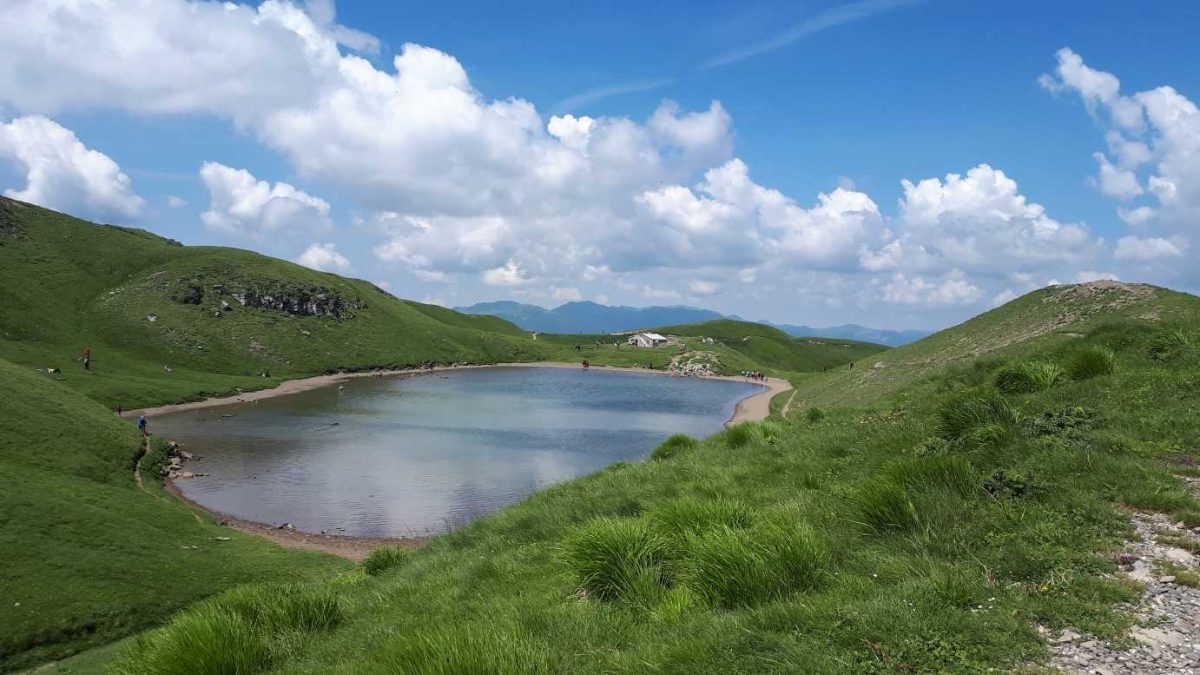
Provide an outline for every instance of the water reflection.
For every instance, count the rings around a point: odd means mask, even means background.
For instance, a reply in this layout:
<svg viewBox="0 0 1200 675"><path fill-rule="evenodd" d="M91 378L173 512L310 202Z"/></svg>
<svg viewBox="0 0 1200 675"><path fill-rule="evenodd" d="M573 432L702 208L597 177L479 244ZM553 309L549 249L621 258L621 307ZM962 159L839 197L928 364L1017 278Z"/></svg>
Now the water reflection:
<svg viewBox="0 0 1200 675"><path fill-rule="evenodd" d="M704 436L718 431L739 400L759 389L751 384L557 368L470 369L399 378L364 378L347 382L342 390L332 387L259 402L166 415L154 419L155 431L179 441L204 458L188 467L210 475L177 482L187 496L200 504L241 518L270 523L290 522L299 529L371 536L407 536L436 533L512 503L538 489L622 461L637 461L673 432Z"/></svg>

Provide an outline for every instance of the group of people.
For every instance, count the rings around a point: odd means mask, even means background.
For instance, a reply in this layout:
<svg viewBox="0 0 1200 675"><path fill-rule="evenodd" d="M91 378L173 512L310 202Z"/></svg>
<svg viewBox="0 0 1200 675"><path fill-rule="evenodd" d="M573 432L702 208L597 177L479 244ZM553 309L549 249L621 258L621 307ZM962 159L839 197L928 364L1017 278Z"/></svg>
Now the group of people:
<svg viewBox="0 0 1200 675"><path fill-rule="evenodd" d="M764 382L768 382L768 377L760 371L742 371L742 376L749 380Z"/></svg>

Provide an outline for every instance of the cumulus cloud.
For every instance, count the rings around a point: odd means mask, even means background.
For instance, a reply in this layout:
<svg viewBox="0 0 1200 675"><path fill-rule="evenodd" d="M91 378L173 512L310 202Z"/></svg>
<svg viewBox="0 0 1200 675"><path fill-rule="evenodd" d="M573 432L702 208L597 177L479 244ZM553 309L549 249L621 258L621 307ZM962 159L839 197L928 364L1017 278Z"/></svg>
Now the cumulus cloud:
<svg viewBox="0 0 1200 675"><path fill-rule="evenodd" d="M931 307L965 305L977 302L984 294L983 289L967 281L963 273L958 270L951 270L940 280L929 280L920 276L910 276L897 272L882 288L882 298L886 303L911 305L923 305Z"/></svg>
<svg viewBox="0 0 1200 675"><path fill-rule="evenodd" d="M675 257L706 264L740 265L778 258L815 267L832 268L853 266L857 251L878 234L881 222L879 208L866 194L839 188L819 195L815 207L805 209L779 191L761 186L750 179L748 166L738 158L705 172L703 181L694 188L672 185L642 193L636 200L652 218L662 225L653 235L659 248L673 251Z"/></svg>
<svg viewBox="0 0 1200 675"><path fill-rule="evenodd" d="M899 203L899 224L903 226L901 233L879 249L862 251L860 259L864 269L879 271L894 269L943 272L952 268L971 273L997 274L1033 270L1056 264L1075 262L1094 254L1099 246L1084 225L1062 223L1048 215L1044 207L1027 199L1021 192L1017 183L1002 171L981 163L963 175L950 173L944 179L930 178L916 182L902 180L903 196Z"/></svg>
<svg viewBox="0 0 1200 675"><path fill-rule="evenodd" d="M1120 260L1143 262L1181 258L1200 221L1200 110L1194 102L1168 85L1128 95L1122 93L1119 80L1115 75L1086 66L1082 57L1068 48L1057 52L1058 63L1054 74L1042 76L1043 85L1053 91L1077 94L1095 118L1106 127L1105 140L1108 151L1095 153L1099 168L1097 183L1105 194L1131 204L1117 207L1118 216L1129 225L1164 236L1142 237L1127 236L1118 241L1115 257Z"/></svg>
<svg viewBox="0 0 1200 675"><path fill-rule="evenodd" d="M1118 240L1114 255L1118 260L1122 260L1145 263L1154 261L1181 258L1187 246L1181 239L1178 243L1164 238L1142 238L1135 236L1126 236Z"/></svg>
<svg viewBox="0 0 1200 675"><path fill-rule="evenodd" d="M11 162L19 173L24 173L24 189L9 189L4 192L5 196L82 216L100 219L136 218L144 206L144 200L133 192L130 179L110 157L85 146L72 131L45 117L36 115L17 118L7 123L0 123L0 160Z"/></svg>
<svg viewBox="0 0 1200 675"><path fill-rule="evenodd" d="M200 215L207 228L224 234L260 239L267 234L286 230L291 233L325 229L330 225L329 215L330 207L327 202L297 189L288 183L278 182L273 185L267 181L258 180L249 172L243 169L236 169L214 162L205 162L200 171L201 179L209 190L211 201L210 208Z"/></svg>
<svg viewBox="0 0 1200 675"><path fill-rule="evenodd" d="M535 280L528 276L526 272L516 261L509 260L505 265L487 270L482 275L483 282L488 285L505 287L520 286L531 283Z"/></svg>
<svg viewBox="0 0 1200 675"><path fill-rule="evenodd" d="M321 271L333 271L344 272L351 268L350 260L336 250L335 243L313 243L297 258L296 262L310 268Z"/></svg>
<svg viewBox="0 0 1200 675"><path fill-rule="evenodd" d="M165 198L166 205L170 208L180 208L186 205L188 203L184 199L174 195L167 195Z"/></svg>

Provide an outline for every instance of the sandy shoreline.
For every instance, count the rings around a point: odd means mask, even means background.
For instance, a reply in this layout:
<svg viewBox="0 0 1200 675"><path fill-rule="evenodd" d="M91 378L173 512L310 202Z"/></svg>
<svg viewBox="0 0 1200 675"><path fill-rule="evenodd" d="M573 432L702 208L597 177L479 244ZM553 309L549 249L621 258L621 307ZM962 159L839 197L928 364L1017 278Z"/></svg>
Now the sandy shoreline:
<svg viewBox="0 0 1200 675"><path fill-rule="evenodd" d="M243 533L259 536L285 547L324 552L359 562L375 549L383 546L420 547L434 537L406 538L376 538L310 533L237 518L208 508L186 497L172 480L164 479L165 489L196 512L204 514L217 523ZM437 367L420 369L339 373L286 381L274 388L180 404L175 404L125 411L122 416L133 417L144 414L148 417L162 414L263 400L329 386L355 378L410 376L450 370L499 367L544 367L581 369L579 364L556 362L529 362ZM780 378L774 378L765 383L751 381L739 376L719 376L713 375L700 378L759 384L763 390L739 400L730 419L725 423L727 427L741 422L764 420L769 414L769 403L776 394L792 389L790 383ZM673 375L666 371L608 366L591 366L590 370L621 372L665 376Z"/></svg>

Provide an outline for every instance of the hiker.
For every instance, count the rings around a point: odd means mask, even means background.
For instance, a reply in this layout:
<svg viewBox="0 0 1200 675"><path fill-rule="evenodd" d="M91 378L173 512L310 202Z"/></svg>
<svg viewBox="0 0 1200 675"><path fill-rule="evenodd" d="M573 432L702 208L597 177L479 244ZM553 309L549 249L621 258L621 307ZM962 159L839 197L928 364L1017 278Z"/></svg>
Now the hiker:
<svg viewBox="0 0 1200 675"><path fill-rule="evenodd" d="M91 350L90 346L85 346L83 350L83 363L85 370L90 370L90 366Z"/></svg>
<svg viewBox="0 0 1200 675"><path fill-rule="evenodd" d="M119 403L116 407L116 414L119 418L122 414L122 407Z"/></svg>
<svg viewBox="0 0 1200 675"><path fill-rule="evenodd" d="M144 437L148 436L147 423L146 419L144 415L140 415L137 421L137 427Z"/></svg>
<svg viewBox="0 0 1200 675"><path fill-rule="evenodd" d="M852 371L854 366L854 362L850 362L849 365L849 370L851 370Z"/></svg>

